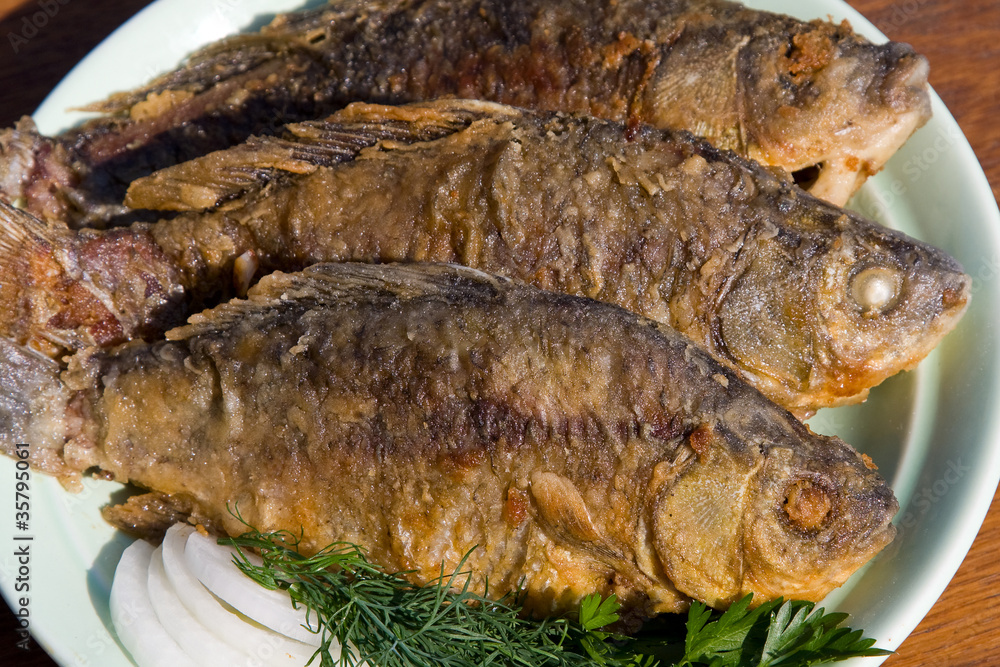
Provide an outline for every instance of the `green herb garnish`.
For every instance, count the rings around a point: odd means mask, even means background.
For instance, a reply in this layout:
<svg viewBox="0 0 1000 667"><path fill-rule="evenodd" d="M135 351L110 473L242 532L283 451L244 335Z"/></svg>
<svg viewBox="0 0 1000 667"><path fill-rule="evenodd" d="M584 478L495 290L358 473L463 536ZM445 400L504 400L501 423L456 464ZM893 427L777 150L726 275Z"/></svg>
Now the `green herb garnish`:
<svg viewBox="0 0 1000 667"><path fill-rule="evenodd" d="M286 532L264 534L252 529L240 537L219 540L240 550L236 563L241 570L266 588L287 590L296 606L305 606L310 625L322 627L322 645L310 662L326 667L348 667L366 663L378 667L455 666L479 667L488 665L554 667L589 665L645 667L799 667L854 657L887 655L891 652L873 648L875 640L862 638L862 632L841 626L848 615L815 610L812 602L776 600L750 610L751 596L747 596L720 614L695 601L690 608L682 640L674 641L669 636L677 632L676 619L659 620L637 638L628 638L603 629L619 620L617 599L592 595L582 600L577 619L532 620L520 617L520 606L512 595L495 601L469 591L470 573L462 570L465 559L451 575L444 572L427 587L414 586L399 573L388 573L367 561L360 547L338 542L308 558L297 553L298 538ZM263 566L254 565L242 553L249 548L261 553ZM335 657L329 652L335 641L354 648ZM670 620L675 620L673 630L663 630Z"/></svg>
<svg viewBox="0 0 1000 667"><path fill-rule="evenodd" d="M823 608L814 610L815 603L797 600L773 600L750 611L751 596L747 595L720 615L696 600L689 610L683 656L676 664L680 667L707 665L714 667L769 667L777 665L803 667L855 657L889 656L890 651L874 648L875 639L863 638L863 631L840 626L849 616L843 613L826 613Z"/></svg>

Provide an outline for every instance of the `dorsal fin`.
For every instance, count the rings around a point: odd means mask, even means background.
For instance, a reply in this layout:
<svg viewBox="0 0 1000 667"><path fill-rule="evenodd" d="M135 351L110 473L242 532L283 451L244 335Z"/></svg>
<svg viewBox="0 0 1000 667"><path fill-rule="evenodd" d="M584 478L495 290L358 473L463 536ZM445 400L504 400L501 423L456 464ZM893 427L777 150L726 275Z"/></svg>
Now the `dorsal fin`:
<svg viewBox="0 0 1000 667"><path fill-rule="evenodd" d="M387 147L435 140L462 130L482 116L509 116L516 112L507 106L473 101L444 100L398 107L357 103L323 120L287 125L284 137L253 137L243 144L158 171L151 176L135 180L129 189L125 204L133 208L185 211L208 209L258 190L281 173L304 174L354 158L365 148L379 144Z"/></svg>
<svg viewBox="0 0 1000 667"><path fill-rule="evenodd" d="M222 331L237 323L245 323L249 320L261 325L274 317L288 317L289 308L299 307L304 311L320 306L333 308L342 303L366 301L391 303L415 298L432 297L458 302L474 297L481 300L493 298L512 281L462 266L447 264L392 264L328 263L313 265L298 273L275 272L266 276L248 292L246 299L235 299L190 317L187 325L170 330L166 335L167 340L184 340L195 336Z"/></svg>

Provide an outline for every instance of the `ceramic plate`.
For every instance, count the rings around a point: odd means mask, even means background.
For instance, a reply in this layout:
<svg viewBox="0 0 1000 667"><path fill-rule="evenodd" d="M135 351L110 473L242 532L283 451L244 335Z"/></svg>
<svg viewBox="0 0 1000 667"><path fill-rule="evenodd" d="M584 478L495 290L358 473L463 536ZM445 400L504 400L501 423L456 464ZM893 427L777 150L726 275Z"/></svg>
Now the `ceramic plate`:
<svg viewBox="0 0 1000 667"><path fill-rule="evenodd" d="M868 182L850 206L863 213L951 252L974 278L972 305L961 324L915 371L898 375L874 390L863 405L821 411L810 423L815 430L839 435L875 460L900 499L899 535L892 545L823 604L852 614L851 625L862 628L884 648L895 649L933 605L963 560L989 507L1000 473L1000 412L996 408L1000 378L996 329L1000 304L1000 215L985 176L958 126L938 97L933 95L934 118L910 140L879 175ZM62 665L130 666L109 624L108 595L113 572L127 539L104 523L98 511L121 486L87 479L83 493L67 494L55 481L39 474L31 476L31 530L16 534L32 541L14 542L13 520L0 521L0 588L9 602L14 601L18 567L11 544L30 544L30 629L40 645ZM43 132L55 133L84 118L66 110L142 83L154 75L172 68L196 47L230 33L262 26L274 13L303 6L302 0L159 0L116 31L76 67L38 109L35 118ZM812 18L849 19L855 29L876 41L886 40L874 27L840 0L754 0L750 6ZM14 480L14 461L0 459L0 479ZM844 664L872 666L880 661L871 659Z"/></svg>

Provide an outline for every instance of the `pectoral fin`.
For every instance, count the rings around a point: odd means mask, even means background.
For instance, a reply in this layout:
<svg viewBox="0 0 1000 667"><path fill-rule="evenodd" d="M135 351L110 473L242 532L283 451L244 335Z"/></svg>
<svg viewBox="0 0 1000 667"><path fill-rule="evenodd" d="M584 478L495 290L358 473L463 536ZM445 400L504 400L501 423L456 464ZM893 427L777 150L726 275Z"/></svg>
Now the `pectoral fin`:
<svg viewBox="0 0 1000 667"><path fill-rule="evenodd" d="M541 518L548 527L560 535L573 541L592 542L597 540L602 536L593 523L583 497L571 480L551 472L535 472L531 477L531 491Z"/></svg>

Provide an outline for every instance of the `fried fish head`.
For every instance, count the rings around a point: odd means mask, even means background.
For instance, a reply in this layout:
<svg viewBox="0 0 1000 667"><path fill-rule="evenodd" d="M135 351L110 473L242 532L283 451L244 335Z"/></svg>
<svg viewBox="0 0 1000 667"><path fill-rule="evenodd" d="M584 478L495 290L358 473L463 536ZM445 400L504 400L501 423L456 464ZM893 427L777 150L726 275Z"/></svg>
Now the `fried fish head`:
<svg viewBox="0 0 1000 667"><path fill-rule="evenodd" d="M913 369L959 321L970 299L971 279L954 259L940 250L873 223L866 223L853 215L832 208L816 217L815 211L801 216L798 229L811 228L802 236L789 227L760 242L759 253L731 287L719 308L718 346L739 369L755 378L758 388L802 417L821 407L849 404L865 400L869 389L899 371Z"/></svg>
<svg viewBox="0 0 1000 667"><path fill-rule="evenodd" d="M808 453L784 447L772 447L768 452L744 516L743 550L743 577L740 596L751 592L758 601L779 597L819 601L890 543L896 534L895 526L890 523L900 507L891 489L875 471L872 463L839 440L831 437L827 447Z"/></svg>
<svg viewBox="0 0 1000 667"><path fill-rule="evenodd" d="M890 488L863 457L836 438L814 452L763 441L756 443L744 441L718 427L700 430L700 446L691 438L692 455L668 474L654 479L653 531L655 550L667 576L680 592L720 609L753 592L756 604L779 597L818 600L837 587L892 540L896 531L890 522L899 506Z"/></svg>
<svg viewBox="0 0 1000 667"><path fill-rule="evenodd" d="M785 38L773 34L752 39L742 51L737 66L741 90L742 126L747 155L763 163L782 166L813 195L842 206L869 175L876 174L909 137L931 117L927 77L929 69L927 59L915 53L909 45L892 42L878 46L854 34L846 22L838 26L824 22L812 22Z"/></svg>

